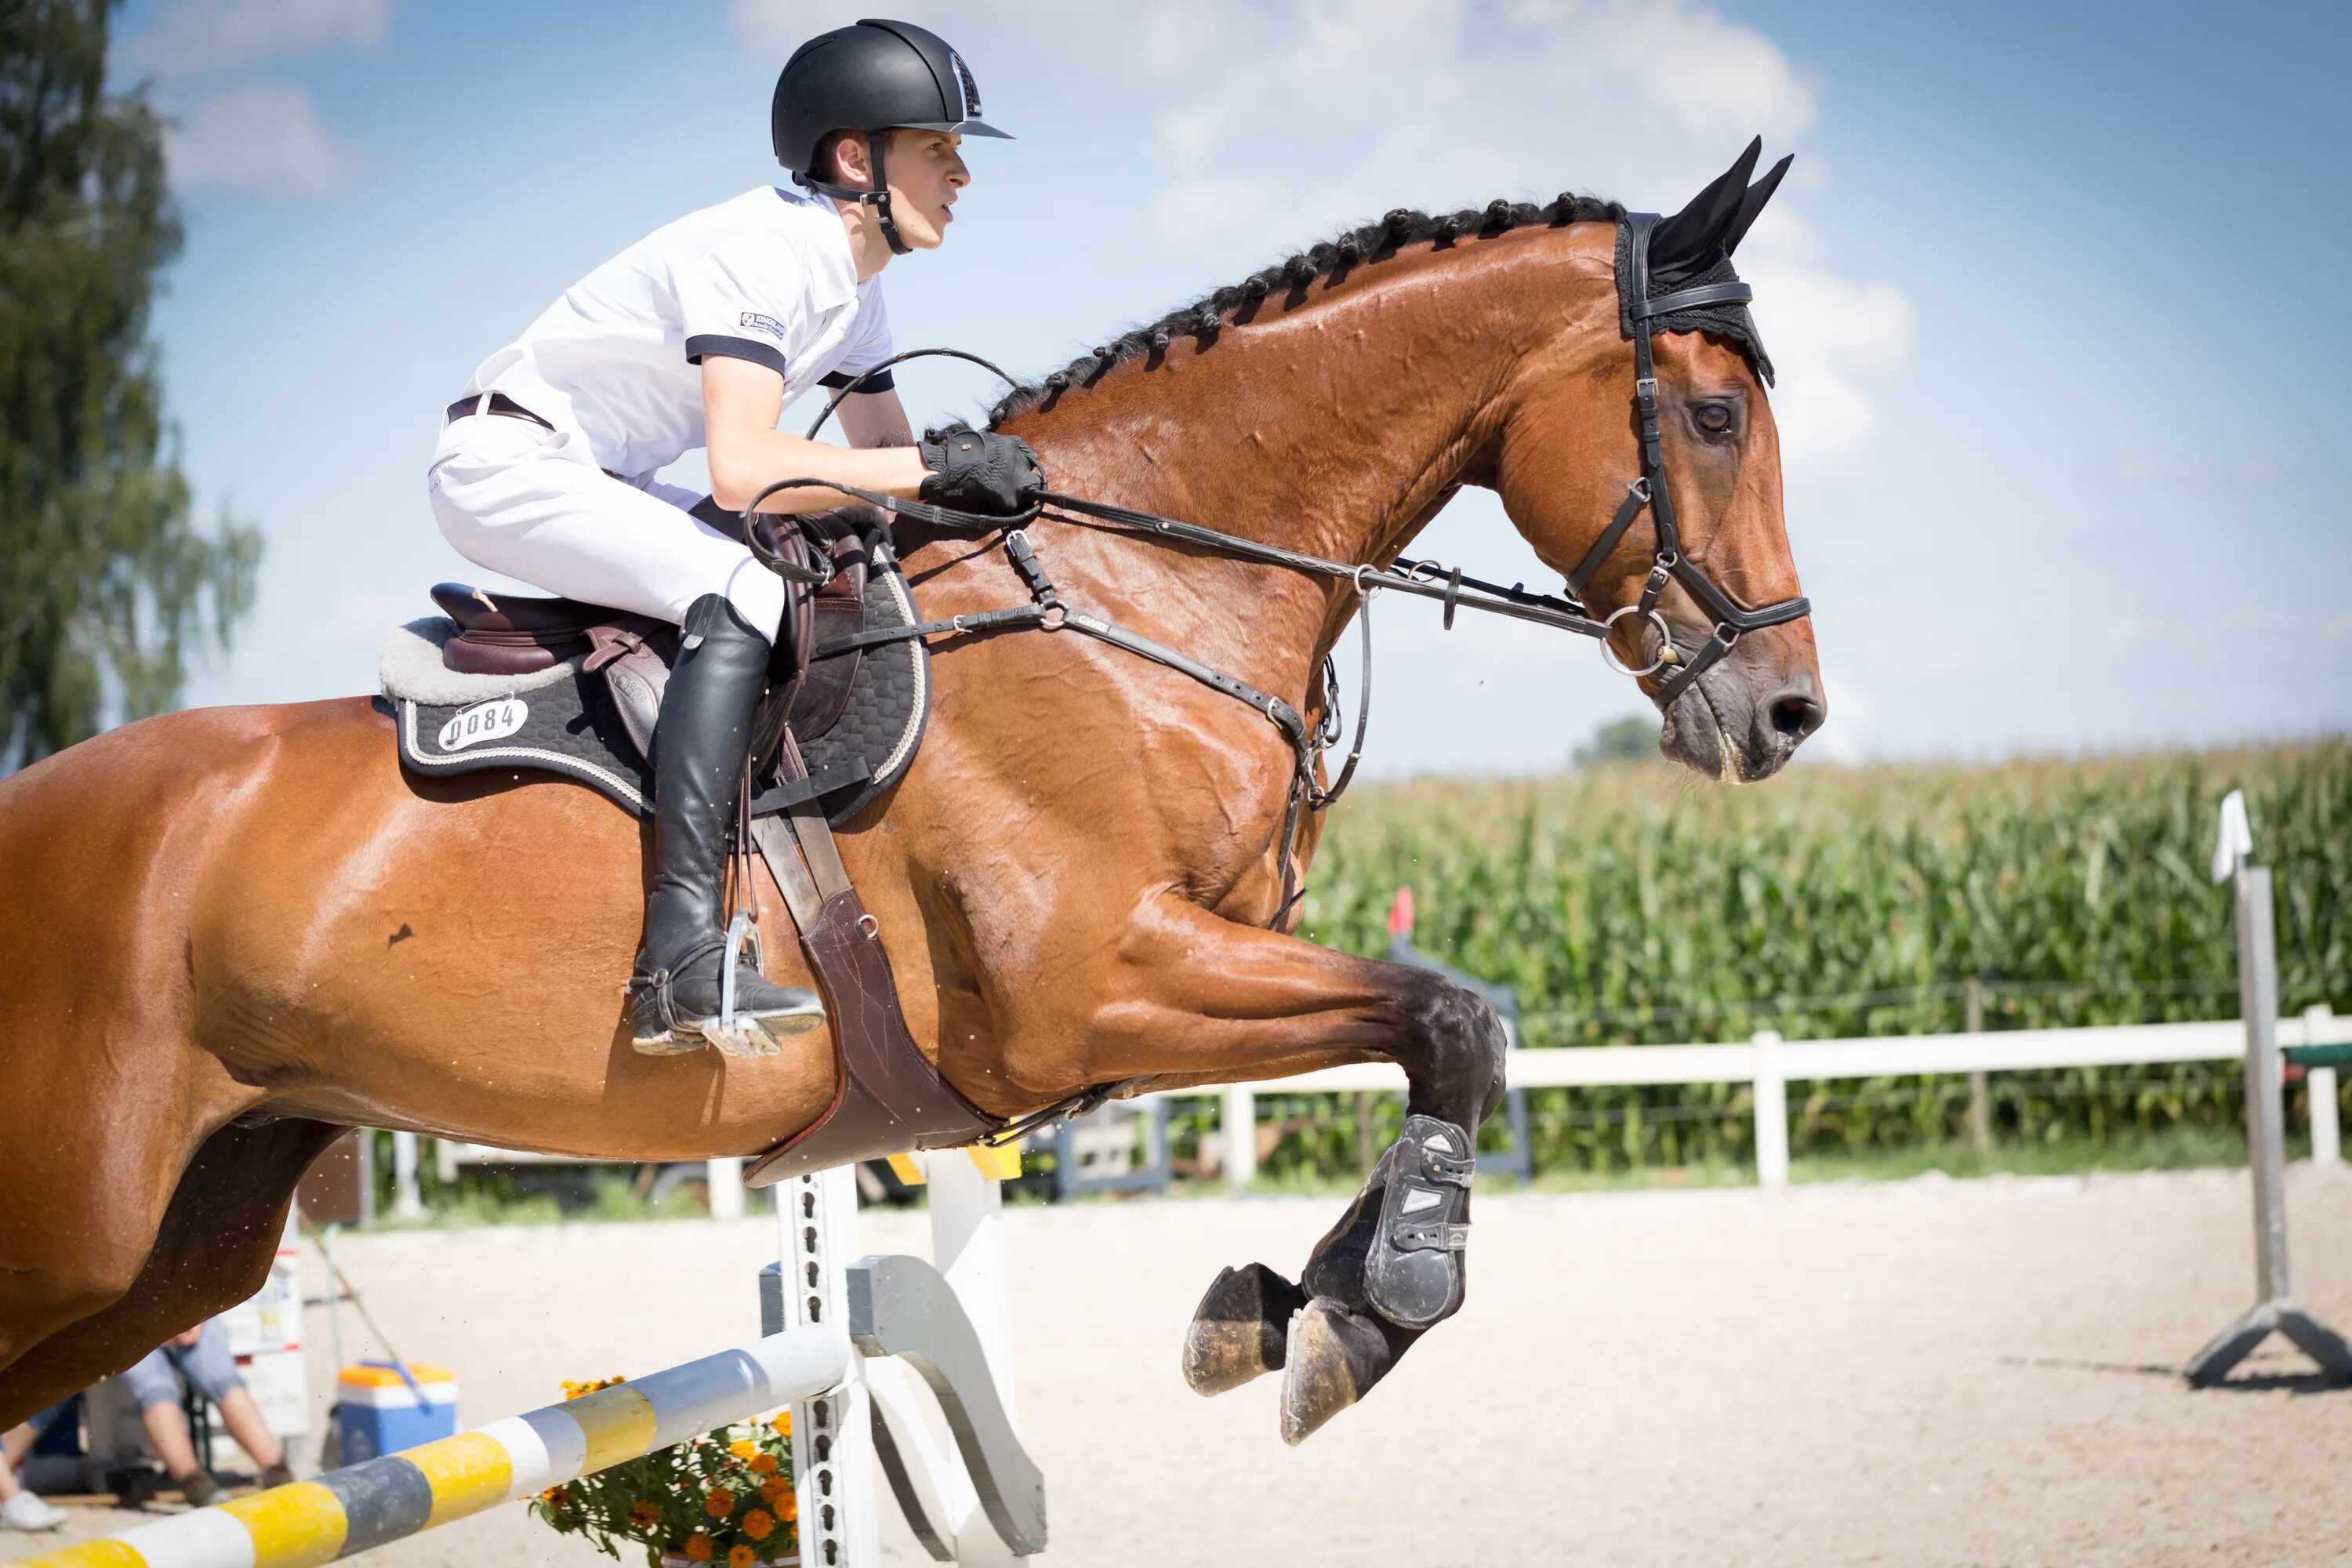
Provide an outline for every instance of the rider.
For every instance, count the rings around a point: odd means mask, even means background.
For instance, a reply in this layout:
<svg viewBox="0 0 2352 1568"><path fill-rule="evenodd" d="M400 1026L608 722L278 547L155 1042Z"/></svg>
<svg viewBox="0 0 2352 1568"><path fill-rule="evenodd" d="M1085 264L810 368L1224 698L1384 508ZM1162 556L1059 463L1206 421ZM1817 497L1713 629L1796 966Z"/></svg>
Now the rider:
<svg viewBox="0 0 2352 1568"><path fill-rule="evenodd" d="M447 415L428 476L441 531L467 560L571 598L668 620L685 632L659 717L655 819L656 868L630 993L635 1048L651 1056L695 1050L721 1002L723 883L754 716L784 605L783 584L746 549L738 513L770 482L804 477L998 515L1018 513L1044 483L1026 444L1010 437L951 427L915 442L887 369L865 381L839 409L851 450L780 432L781 410L814 385L840 387L893 355L878 275L895 256L939 247L970 175L960 152L964 136L1004 137L982 121L973 76L944 39L903 21L867 20L811 38L782 68L771 108L774 153L798 187L766 186L672 222L593 271L480 367ZM813 1029L824 1015L810 991L772 984L743 962L735 978L736 1008L773 1036ZM706 446L714 506L655 475L695 446ZM797 514L847 504L853 498L818 487L772 493L761 509Z"/></svg>

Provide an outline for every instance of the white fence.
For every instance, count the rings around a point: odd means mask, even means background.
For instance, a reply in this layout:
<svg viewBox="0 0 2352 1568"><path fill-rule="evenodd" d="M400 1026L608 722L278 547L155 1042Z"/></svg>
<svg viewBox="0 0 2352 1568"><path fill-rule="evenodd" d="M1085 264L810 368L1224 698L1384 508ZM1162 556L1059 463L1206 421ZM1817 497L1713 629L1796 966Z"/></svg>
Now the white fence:
<svg viewBox="0 0 2352 1568"><path fill-rule="evenodd" d="M1789 1173L1787 1090L1789 1081L1928 1074L1958 1074L2237 1059L2246 1055L2246 1027L2239 1019L2196 1023L1833 1039L1789 1042L1767 1029L1745 1044L1638 1046L1513 1050L1507 1054L1507 1081L1515 1089L1752 1083L1758 1179L1764 1187L1784 1186ZM1403 1092L1403 1072L1391 1064L1363 1064L1326 1069L1289 1079L1228 1087L1222 1090L1221 1127L1227 1184L1243 1187L1256 1175L1256 1139L1234 1133L1255 1125L1255 1100L1258 1095L1310 1092ZM2335 1068L2310 1071L2314 1158L2329 1163L2340 1159ZM2324 1005L2280 1024L2283 1046L2352 1043L2352 1016L2337 1017Z"/></svg>

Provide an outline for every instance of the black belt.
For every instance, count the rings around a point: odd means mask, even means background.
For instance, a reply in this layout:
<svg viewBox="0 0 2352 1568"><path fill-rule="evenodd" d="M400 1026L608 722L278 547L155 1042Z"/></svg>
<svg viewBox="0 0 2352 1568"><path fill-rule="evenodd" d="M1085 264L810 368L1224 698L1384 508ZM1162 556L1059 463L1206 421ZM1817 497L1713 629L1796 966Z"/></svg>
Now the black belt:
<svg viewBox="0 0 2352 1568"><path fill-rule="evenodd" d="M551 431L556 428L551 422L517 403L502 393L488 394L487 404L480 395L455 402L446 409L446 419L451 422L478 414L492 414L527 420Z"/></svg>

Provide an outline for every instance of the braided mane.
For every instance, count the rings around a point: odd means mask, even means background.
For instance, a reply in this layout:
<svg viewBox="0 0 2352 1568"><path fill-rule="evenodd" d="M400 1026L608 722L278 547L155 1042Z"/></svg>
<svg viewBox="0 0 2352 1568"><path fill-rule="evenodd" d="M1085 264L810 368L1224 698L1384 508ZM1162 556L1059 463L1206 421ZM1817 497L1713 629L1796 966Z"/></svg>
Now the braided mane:
<svg viewBox="0 0 2352 1568"><path fill-rule="evenodd" d="M1485 206L1438 216L1403 207L1254 273L1241 283L1219 289L1146 326L1135 328L1037 382L1021 384L1006 395L990 412L992 427L1014 416L1054 404L1071 386L1089 387L1119 364L1165 350L1179 337L1193 337L1205 347L1222 330L1248 324L1267 297L1285 293L1296 304L1318 280L1336 280L1352 267L1386 260L1406 247L1428 240L1443 249L1465 234L1486 239L1514 229L1538 225L1559 227L1582 222L1621 222L1625 210L1620 203L1566 193L1541 205L1499 198Z"/></svg>

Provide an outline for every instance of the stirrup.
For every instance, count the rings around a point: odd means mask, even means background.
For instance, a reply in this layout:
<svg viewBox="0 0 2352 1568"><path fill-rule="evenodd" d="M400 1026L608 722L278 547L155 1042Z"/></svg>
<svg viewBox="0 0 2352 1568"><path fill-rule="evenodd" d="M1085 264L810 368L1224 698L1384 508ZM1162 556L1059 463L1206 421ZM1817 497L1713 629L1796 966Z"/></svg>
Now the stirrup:
<svg viewBox="0 0 2352 1568"><path fill-rule="evenodd" d="M633 1005L640 994L650 994L662 1029L655 1035L633 1034L633 1047L642 1056L688 1055L707 1044L715 1046L726 1056L751 1058L779 1054L783 1038L813 1030L825 1020L822 1005L740 1013L736 1005L737 975L748 937L753 963L759 963L757 930L747 910L735 915L724 938L709 939L688 950L674 964L649 976L634 976L629 988ZM720 1003L718 1014L705 1017L686 1017L679 1015L670 990L673 973L723 947L719 973Z"/></svg>

